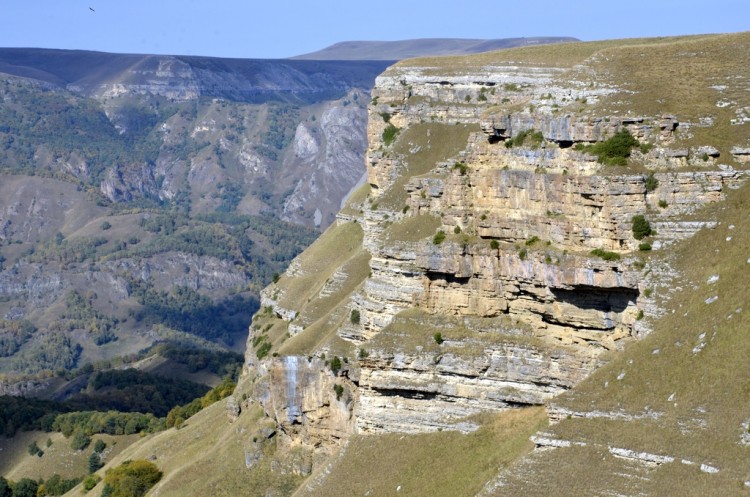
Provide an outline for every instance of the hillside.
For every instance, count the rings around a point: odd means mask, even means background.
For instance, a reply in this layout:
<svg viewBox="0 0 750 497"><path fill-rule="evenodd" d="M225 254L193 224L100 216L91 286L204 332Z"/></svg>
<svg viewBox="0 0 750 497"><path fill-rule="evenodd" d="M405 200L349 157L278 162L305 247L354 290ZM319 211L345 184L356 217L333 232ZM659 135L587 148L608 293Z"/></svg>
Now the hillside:
<svg viewBox="0 0 750 497"><path fill-rule="evenodd" d="M531 37L529 38L477 39L422 39L391 41L352 41L340 42L318 51L292 57L291 60L389 60L393 61L411 58L429 56L463 55L531 45L579 41L570 37Z"/></svg>
<svg viewBox="0 0 750 497"><path fill-rule="evenodd" d="M165 472L151 494L320 496L381 495L485 496L504 495L733 495L750 487L747 469L750 398L747 387L746 297L742 291L750 276L748 245L749 77L750 33L541 45L461 57L430 57L399 62L377 77L368 102L367 182L354 192L329 228L260 293L260 307L251 322L242 375L233 396L210 406L171 429L147 435L109 460L99 475L128 459L148 459ZM100 483L88 495L103 495Z"/></svg>
<svg viewBox="0 0 750 497"><path fill-rule="evenodd" d="M521 48L473 56L403 60L378 77L369 109L368 183L355 193L327 232L294 261L281 279L262 291L261 311L255 316L248 345L246 386L277 425L277 443L310 453L311 477L293 495L425 495L493 495L668 495L707 495L709 487L727 495L750 479L745 470L748 398L742 377L747 352L740 337L746 300L740 290L747 275L746 225L747 173L747 33L729 35L595 42ZM506 423L513 413L518 434L540 430L528 441L485 454L460 447L475 434ZM461 491L441 482L434 468L468 467ZM534 418L535 406L545 406L550 427ZM437 444L450 451L450 461L440 459ZM494 477L481 473L482 464L492 465Z"/></svg>

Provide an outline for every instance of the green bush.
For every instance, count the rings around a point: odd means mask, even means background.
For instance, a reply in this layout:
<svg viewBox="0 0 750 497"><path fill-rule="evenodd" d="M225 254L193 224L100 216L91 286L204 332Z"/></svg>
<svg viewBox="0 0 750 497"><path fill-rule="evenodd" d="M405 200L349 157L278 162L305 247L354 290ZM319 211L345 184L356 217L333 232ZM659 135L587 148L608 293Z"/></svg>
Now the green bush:
<svg viewBox="0 0 750 497"><path fill-rule="evenodd" d="M620 260L621 256L617 253L604 250L600 248L596 248L590 252L592 255L597 256L607 261L611 261Z"/></svg>
<svg viewBox="0 0 750 497"><path fill-rule="evenodd" d="M631 153L632 148L639 145L638 142L627 129L622 129L609 139L585 148L590 152L596 156L599 163L607 165L626 165Z"/></svg>
<svg viewBox="0 0 750 497"><path fill-rule="evenodd" d="M88 472L93 473L105 465L102 462L100 454L94 451L89 457L88 462Z"/></svg>
<svg viewBox="0 0 750 497"><path fill-rule="evenodd" d="M647 192L651 192L655 190L658 187L659 183L658 179L654 176L654 173L650 173L645 179L644 184L645 182L645 188Z"/></svg>
<svg viewBox="0 0 750 497"><path fill-rule="evenodd" d="M101 477L97 475L89 475L84 478L83 483L84 492L87 492L94 488L101 480Z"/></svg>
<svg viewBox="0 0 750 497"><path fill-rule="evenodd" d="M141 497L162 478L162 473L155 464L145 460L134 460L132 461L126 461L119 466L107 472L104 479L105 488L101 496L118 497Z"/></svg>
<svg viewBox="0 0 750 497"><path fill-rule="evenodd" d="M332 387L336 395L336 400L341 400L344 390L343 386L336 384Z"/></svg>
<svg viewBox="0 0 750 497"><path fill-rule="evenodd" d="M390 146L394 141L396 137L399 132L399 128L395 126L390 122L384 130L382 134L382 139L385 146Z"/></svg>
<svg viewBox="0 0 750 497"><path fill-rule="evenodd" d="M526 248L522 248L518 251L518 255L521 260L526 260L527 256L528 256L528 252Z"/></svg>
<svg viewBox="0 0 750 497"><path fill-rule="evenodd" d="M639 244L639 250L642 251L651 251L652 249L652 245L649 243L644 242Z"/></svg>
<svg viewBox="0 0 750 497"><path fill-rule="evenodd" d="M330 364L330 368L335 377L341 369L342 365L341 359L337 356L334 356Z"/></svg>
<svg viewBox="0 0 750 497"><path fill-rule="evenodd" d="M94 445L93 449L95 453L102 453L106 448L106 443L101 439L97 439Z"/></svg>
<svg viewBox="0 0 750 497"><path fill-rule="evenodd" d="M527 246L531 246L538 242L541 239L537 236L535 235L526 240L525 245Z"/></svg>
<svg viewBox="0 0 750 497"><path fill-rule="evenodd" d="M646 237L652 234L652 230L649 221L645 219L644 215L637 215L632 217L632 231L633 235L636 240L641 240Z"/></svg>
<svg viewBox="0 0 750 497"><path fill-rule="evenodd" d="M461 162L456 162L453 167L454 170L458 170L461 176L467 175L468 167L465 163Z"/></svg>
<svg viewBox="0 0 750 497"><path fill-rule="evenodd" d="M85 449L89 445L91 441L90 437L80 430L76 430L73 435L71 442L71 448L74 450L81 450Z"/></svg>
<svg viewBox="0 0 750 497"><path fill-rule="evenodd" d="M444 341L444 340L441 333L439 332L438 332L433 335L433 337L434 341L439 345L441 345Z"/></svg>
<svg viewBox="0 0 750 497"><path fill-rule="evenodd" d="M433 240L433 244L438 245L442 243L445 239L446 235L444 231L440 230L434 235Z"/></svg>
<svg viewBox="0 0 750 497"><path fill-rule="evenodd" d="M490 243L490 248L494 250L500 249L499 248L499 242L496 240L491 240Z"/></svg>
<svg viewBox="0 0 750 497"><path fill-rule="evenodd" d="M358 352L358 355L359 359L364 359L368 357L369 355L369 354L364 348L360 348Z"/></svg>
<svg viewBox="0 0 750 497"><path fill-rule="evenodd" d="M660 208L666 208L668 207L668 203L667 201L662 199L658 201L658 204Z"/></svg>
<svg viewBox="0 0 750 497"><path fill-rule="evenodd" d="M12 486L13 491L12 494L13 497L37 497L37 491L39 486L37 482L28 478L23 478Z"/></svg>
<svg viewBox="0 0 750 497"><path fill-rule="evenodd" d="M360 324L360 320L361 316L360 315L360 311L356 309L351 310L350 318L350 322L355 325L356 325Z"/></svg>
<svg viewBox="0 0 750 497"><path fill-rule="evenodd" d="M458 225L454 227L454 234L459 234L461 233L461 229Z"/></svg>

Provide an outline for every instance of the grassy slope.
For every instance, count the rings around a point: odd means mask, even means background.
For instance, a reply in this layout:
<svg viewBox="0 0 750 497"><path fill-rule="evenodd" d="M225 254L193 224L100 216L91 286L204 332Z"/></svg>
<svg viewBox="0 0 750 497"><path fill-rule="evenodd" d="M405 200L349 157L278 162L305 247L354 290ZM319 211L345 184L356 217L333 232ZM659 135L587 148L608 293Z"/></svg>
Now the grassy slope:
<svg viewBox="0 0 750 497"><path fill-rule="evenodd" d="M251 470L245 466L245 444L250 432L256 429L256 422L263 416L257 407L245 413L234 423L229 423L225 415L226 401L219 401L190 418L180 430L172 429L152 435L124 451L99 472L102 476L105 471L127 460L151 458L164 474L163 478L149 494L180 497L184 496L210 495L216 497L227 497L239 495L265 495L266 489L270 487L281 489L280 495L288 495L301 482L299 477L271 471L271 458L267 457ZM98 497L104 486L100 484L87 495ZM66 495L77 496L82 492L79 486ZM271 448L267 455L274 455Z"/></svg>
<svg viewBox="0 0 750 497"><path fill-rule="evenodd" d="M466 435L455 432L445 432L416 435L389 434L378 436L355 436L330 468L322 469L327 475L320 485L315 485L316 475L311 476L311 482L296 493L294 497L345 497L357 495L380 496L386 495L448 497L474 496L497 469L505 467L516 458L530 450L532 445L528 438L534 431L546 425L546 417L542 408L531 408L483 416L483 426L475 432Z"/></svg>
<svg viewBox="0 0 750 497"><path fill-rule="evenodd" d="M659 418L636 421L575 418L564 420L551 431L558 437L585 443L589 446L542 453L525 461L520 475L511 476L506 496L522 490L525 495L546 495L555 489L565 488L565 494L600 494L604 488L630 495L640 492L650 495L734 495L750 477L747 461L750 456L750 447L739 445L743 423L750 419L750 344L747 289L750 284L750 215L750 183L731 193L726 203L710 207L720 223L716 229L703 231L664 254L681 273L675 288L656 288L657 297L677 292L667 304L667 315L655 322L653 334L633 344L583 383L555 401L561 406L576 411L611 411L634 415L656 412ZM676 462L648 470L609 455L606 447L617 447L675 457ZM721 469L718 474L707 474L698 470L701 463ZM530 471L537 475L532 481L523 477ZM719 275L718 282L708 283L709 277ZM713 303L705 303L712 296L719 296ZM696 465L680 463L684 459ZM622 477L632 473L640 477ZM570 471L560 471L560 464Z"/></svg>
<svg viewBox="0 0 750 497"><path fill-rule="evenodd" d="M92 443L85 450L75 451L70 448L70 440L65 438L61 433L31 432L21 432L12 438L0 438L0 474L11 480L17 481L22 478L47 479L53 475L58 474L65 478L79 477L87 474L88 462L89 457L93 451L94 442L98 439L102 440L108 445L104 452L105 460L111 460L131 444L139 439L138 435L119 436L103 435L96 435L92 437ZM43 457L33 456L28 453L28 446L35 441L44 452ZM48 438L52 441L52 445L48 447L47 442Z"/></svg>

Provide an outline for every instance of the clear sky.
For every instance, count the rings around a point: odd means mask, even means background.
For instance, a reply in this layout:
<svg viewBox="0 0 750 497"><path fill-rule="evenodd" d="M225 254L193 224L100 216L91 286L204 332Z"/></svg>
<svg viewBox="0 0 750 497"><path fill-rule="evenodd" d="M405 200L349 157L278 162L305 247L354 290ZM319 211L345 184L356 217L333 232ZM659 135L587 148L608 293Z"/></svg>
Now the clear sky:
<svg viewBox="0 0 750 497"><path fill-rule="evenodd" d="M354 40L393 40L417 38L494 38L544 36L571 36L586 40L614 38L745 31L750 29L750 0L467 0L461 1L353 0L0 0L0 46L81 49L126 53L143 53L251 58L281 58L318 50L339 41Z"/></svg>

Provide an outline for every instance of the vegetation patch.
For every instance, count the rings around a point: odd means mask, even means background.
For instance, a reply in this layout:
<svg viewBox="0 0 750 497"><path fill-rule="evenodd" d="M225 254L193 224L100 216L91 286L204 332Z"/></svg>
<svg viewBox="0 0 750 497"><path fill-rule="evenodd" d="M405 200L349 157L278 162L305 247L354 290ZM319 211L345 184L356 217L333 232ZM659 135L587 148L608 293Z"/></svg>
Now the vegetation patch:
<svg viewBox="0 0 750 497"><path fill-rule="evenodd" d="M590 252L592 256L593 255L601 258L606 261L613 261L620 260L621 256L617 253L605 250L600 248L596 248Z"/></svg>

